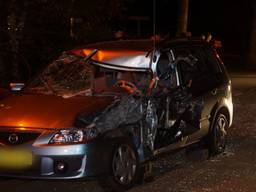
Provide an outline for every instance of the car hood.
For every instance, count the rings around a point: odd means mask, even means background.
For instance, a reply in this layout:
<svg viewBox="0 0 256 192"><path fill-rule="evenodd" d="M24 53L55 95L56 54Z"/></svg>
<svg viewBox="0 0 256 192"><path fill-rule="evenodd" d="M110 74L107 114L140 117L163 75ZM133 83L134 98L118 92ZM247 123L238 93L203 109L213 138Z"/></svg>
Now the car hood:
<svg viewBox="0 0 256 192"><path fill-rule="evenodd" d="M11 94L7 89L1 88L0 89L0 100L10 95Z"/></svg>
<svg viewBox="0 0 256 192"><path fill-rule="evenodd" d="M82 113L84 117L85 116L103 109L107 106L113 101L113 97L74 97L66 99L59 96L47 95L12 95L0 100L0 127L19 127L42 128L66 128L73 127L77 116Z"/></svg>

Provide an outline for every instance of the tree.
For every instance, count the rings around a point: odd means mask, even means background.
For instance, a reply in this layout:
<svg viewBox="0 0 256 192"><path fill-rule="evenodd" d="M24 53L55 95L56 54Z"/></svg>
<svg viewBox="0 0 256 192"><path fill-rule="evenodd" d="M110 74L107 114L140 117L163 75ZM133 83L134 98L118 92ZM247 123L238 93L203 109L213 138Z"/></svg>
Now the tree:
<svg viewBox="0 0 256 192"><path fill-rule="evenodd" d="M182 36L182 35L187 33L188 17L189 4L189 0L180 0L178 1L179 3L178 12L177 29L177 36Z"/></svg>
<svg viewBox="0 0 256 192"><path fill-rule="evenodd" d="M1 71L6 71L4 65L11 69L12 80L16 79L22 81L24 78L21 73L24 68L24 64L20 64L20 59L23 58L30 64L30 68L32 68L32 72L38 71L64 50L69 49L77 44L81 45L90 42L108 39L114 36L112 25L117 21L121 21L125 14L125 6L123 6L126 2L131 0L73 0L12 0L8 1L1 1L0 5L2 9L0 21L1 42L6 40L7 46L3 46L4 48L9 47L9 52L18 53L21 57L12 56L8 58L13 60L11 61L6 61L6 58L0 58L0 78L4 80ZM76 38L71 38L70 34L71 27ZM71 26L71 22L72 18L74 18L74 26ZM4 57L5 54L0 53L0 57ZM1 34L4 31L5 36Z"/></svg>

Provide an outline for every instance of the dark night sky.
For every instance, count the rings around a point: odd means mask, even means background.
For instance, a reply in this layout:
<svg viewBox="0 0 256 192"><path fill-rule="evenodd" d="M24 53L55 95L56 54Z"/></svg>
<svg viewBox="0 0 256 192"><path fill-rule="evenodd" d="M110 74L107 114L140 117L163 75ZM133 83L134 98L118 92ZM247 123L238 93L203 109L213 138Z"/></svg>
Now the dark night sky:
<svg viewBox="0 0 256 192"><path fill-rule="evenodd" d="M249 31L251 24L250 15L251 17L252 12L250 3L255 0L190 0L189 15L188 30L192 32L192 35L198 36L204 33L210 32L217 38L221 39L227 49L233 52L241 52L247 49ZM176 31L177 19L178 0L156 0L156 20L157 32L163 35L170 34L170 38L174 36ZM128 16L146 16L150 20L142 22L142 27L141 31L142 37L148 37L152 35L153 27L152 21L153 9L153 0L128 0L129 3L126 4L126 11L124 15ZM113 19L113 25L115 29L124 28L127 32L127 33L135 35L137 31L137 23L132 20L123 19L120 23ZM77 0L74 2L82 2L86 5L83 10L86 12L91 0ZM3 15L7 15L6 11L9 9L5 7L1 7L0 20L4 19ZM66 2L66 4L70 4L70 0L54 0L51 2ZM59 24L61 21L61 17L56 24L51 22L51 26L55 25L57 29L60 28ZM46 23L52 20L46 19L39 22ZM33 20L34 15L30 15L28 20ZM41 10L34 10L35 13ZM233 46L235 41L237 46ZM71 7L66 6L68 10ZM112 10L105 10L105 12L110 11ZM23 2L22 0L17 2Z"/></svg>
<svg viewBox="0 0 256 192"><path fill-rule="evenodd" d="M234 1L230 0L190 0L188 30L192 32L193 35L198 36L204 33L211 32L215 38L221 39L227 50L238 53L245 51L247 48L249 31L251 24L250 17L252 13L250 2L254 0L238 0ZM169 32L171 36L175 34L176 27L178 0L156 0L156 11L157 31L164 34ZM152 32L152 0L136 0L128 9L129 15L141 15L150 17L150 21L144 23L144 32L142 29L142 33L147 34Z"/></svg>

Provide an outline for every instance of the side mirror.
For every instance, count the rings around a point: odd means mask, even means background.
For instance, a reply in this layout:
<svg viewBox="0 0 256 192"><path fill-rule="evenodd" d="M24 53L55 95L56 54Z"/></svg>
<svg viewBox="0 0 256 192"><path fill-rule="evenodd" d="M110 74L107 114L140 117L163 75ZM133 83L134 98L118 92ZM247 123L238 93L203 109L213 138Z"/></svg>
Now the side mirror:
<svg viewBox="0 0 256 192"><path fill-rule="evenodd" d="M14 92L16 92L20 91L24 88L25 84L23 83L10 83L10 90Z"/></svg>

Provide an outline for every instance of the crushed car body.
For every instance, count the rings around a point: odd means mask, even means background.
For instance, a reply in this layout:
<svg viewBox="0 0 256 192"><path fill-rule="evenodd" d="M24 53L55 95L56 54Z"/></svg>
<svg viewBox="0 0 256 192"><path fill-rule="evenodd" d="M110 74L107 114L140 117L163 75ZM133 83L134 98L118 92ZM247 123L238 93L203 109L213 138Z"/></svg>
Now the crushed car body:
<svg viewBox="0 0 256 192"><path fill-rule="evenodd" d="M210 44L202 40L182 39L163 43L153 48L153 41L141 40L97 43L64 52L60 57L49 65L35 78L20 91L8 93L5 97L1 97L0 112L0 176L8 176L47 179L69 179L103 175L108 175L103 179L116 191L121 191L130 188L140 175L144 175L146 165L157 155L166 151L179 149L186 146L206 140L211 154L215 154L224 150L226 131L232 123L233 111L231 88L231 83L226 71L217 54ZM16 148L22 148L30 154L29 166L21 159L16 162L8 163L8 158L1 161L1 153L6 154L5 147L15 154Z"/></svg>

